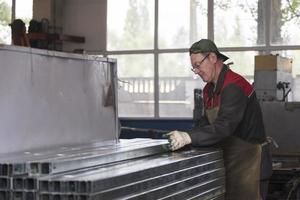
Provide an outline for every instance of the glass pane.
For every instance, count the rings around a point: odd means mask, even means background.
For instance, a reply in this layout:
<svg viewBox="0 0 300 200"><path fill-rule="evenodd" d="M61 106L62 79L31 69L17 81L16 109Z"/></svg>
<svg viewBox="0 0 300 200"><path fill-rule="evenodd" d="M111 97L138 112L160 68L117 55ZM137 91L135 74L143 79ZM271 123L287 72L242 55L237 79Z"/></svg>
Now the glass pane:
<svg viewBox="0 0 300 200"><path fill-rule="evenodd" d="M238 47L249 46L254 46L264 44L264 24L263 2L265 1L259 0L254 0L250 1L246 0L238 0L240 1L230 0L225 1L223 0L215 0L214 9L214 28L215 40L216 44L220 47L230 47L234 46Z"/></svg>
<svg viewBox="0 0 300 200"><path fill-rule="evenodd" d="M194 99L193 95L194 91L194 88L203 88L204 84L200 77L195 76L190 69L191 68L190 59L188 53L168 53L159 55L159 89L160 87L159 96L159 117L193 117Z"/></svg>
<svg viewBox="0 0 300 200"><path fill-rule="evenodd" d="M16 0L16 19L21 19L27 26L27 27L29 26L29 22L32 18L33 12L33 0Z"/></svg>
<svg viewBox="0 0 300 200"><path fill-rule="evenodd" d="M300 11L299 0L298 3L292 3L295 1L277 0L272 0L271 19L271 32L270 30L271 36L271 42L272 44L293 45L299 45L300 43L300 16L299 18Z"/></svg>
<svg viewBox="0 0 300 200"><path fill-rule="evenodd" d="M154 117L154 58L152 54L148 54L138 55L112 55L108 57L117 58L118 74L118 87L118 105L119 117Z"/></svg>
<svg viewBox="0 0 300 200"><path fill-rule="evenodd" d="M193 43L201 38L207 38L207 1L189 0L190 1L182 0L159 0L159 28L158 26L159 35L158 41L159 41L159 49L168 48L187 48Z"/></svg>
<svg viewBox="0 0 300 200"><path fill-rule="evenodd" d="M153 49L154 45L154 0L110 0L106 2L108 3L107 17L107 50L123 50L146 49Z"/></svg>
<svg viewBox="0 0 300 200"><path fill-rule="evenodd" d="M281 55L285 57L291 58L293 59L292 70L293 78L292 89L291 94L292 92L292 101L296 101L300 102L300 59L299 61L300 55L300 50L294 50L292 51L284 51L280 53Z"/></svg>
<svg viewBox="0 0 300 200"><path fill-rule="evenodd" d="M11 22L11 8L12 10L11 0L0 0L0 43L5 44L11 44L11 29L9 25Z"/></svg>
<svg viewBox="0 0 300 200"><path fill-rule="evenodd" d="M255 55L258 55L258 52L250 51L246 51L248 52L224 52L224 54L230 58L229 60L224 63L228 63L233 62L233 65L230 65L230 68L235 72L241 75L245 78L251 83L253 83L254 73L254 59Z"/></svg>

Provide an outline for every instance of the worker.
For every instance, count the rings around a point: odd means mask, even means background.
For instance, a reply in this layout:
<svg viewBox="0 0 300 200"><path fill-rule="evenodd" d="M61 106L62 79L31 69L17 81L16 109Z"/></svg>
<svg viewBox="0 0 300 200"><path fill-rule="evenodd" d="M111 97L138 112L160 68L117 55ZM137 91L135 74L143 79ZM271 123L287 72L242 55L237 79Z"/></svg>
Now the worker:
<svg viewBox="0 0 300 200"><path fill-rule="evenodd" d="M167 134L169 141L169 148L173 151L181 148L189 144L196 146L209 146L220 147L223 151L226 181L226 189L225 200L255 200L261 199L260 188L260 174L262 145L266 140L266 136L263 121L261 109L254 90L252 86L240 75L234 72L223 62L229 58L220 52L214 42L208 39L201 39L190 47L189 52L192 66L191 70L196 74L199 75L206 84L203 90L204 113L198 126L193 128L191 131L185 132L175 130Z"/></svg>

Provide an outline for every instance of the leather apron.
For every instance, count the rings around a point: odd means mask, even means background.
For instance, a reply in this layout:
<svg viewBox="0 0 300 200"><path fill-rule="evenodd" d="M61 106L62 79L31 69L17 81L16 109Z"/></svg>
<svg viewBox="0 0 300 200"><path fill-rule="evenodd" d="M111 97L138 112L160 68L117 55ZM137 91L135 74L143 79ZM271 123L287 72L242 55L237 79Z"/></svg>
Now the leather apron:
<svg viewBox="0 0 300 200"><path fill-rule="evenodd" d="M235 136L229 136L218 144L217 143L217 147L221 147L223 151L223 155L225 168L226 180L226 187L225 200L260 200L260 177L261 153L262 149L260 144L253 144L245 141ZM209 122L212 123L214 122L217 116L219 108L206 109L206 114Z"/></svg>

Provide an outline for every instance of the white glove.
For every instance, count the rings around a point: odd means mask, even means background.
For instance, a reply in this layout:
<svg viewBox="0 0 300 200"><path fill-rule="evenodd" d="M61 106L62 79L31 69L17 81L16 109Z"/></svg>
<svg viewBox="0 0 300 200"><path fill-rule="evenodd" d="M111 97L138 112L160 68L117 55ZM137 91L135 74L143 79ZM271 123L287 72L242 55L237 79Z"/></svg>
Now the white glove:
<svg viewBox="0 0 300 200"><path fill-rule="evenodd" d="M174 151L183 147L186 145L191 143L191 139L188 133L179 131L174 130L176 131L169 132L167 135L169 142L169 149L173 151Z"/></svg>

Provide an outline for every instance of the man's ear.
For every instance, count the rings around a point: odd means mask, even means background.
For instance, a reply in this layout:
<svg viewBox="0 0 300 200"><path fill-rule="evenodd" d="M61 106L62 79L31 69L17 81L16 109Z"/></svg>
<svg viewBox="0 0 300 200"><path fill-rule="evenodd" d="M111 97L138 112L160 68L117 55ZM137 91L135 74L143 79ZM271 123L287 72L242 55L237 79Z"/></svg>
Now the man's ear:
<svg viewBox="0 0 300 200"><path fill-rule="evenodd" d="M209 58L212 63L216 63L218 59L216 53L212 52L211 52L209 56Z"/></svg>

